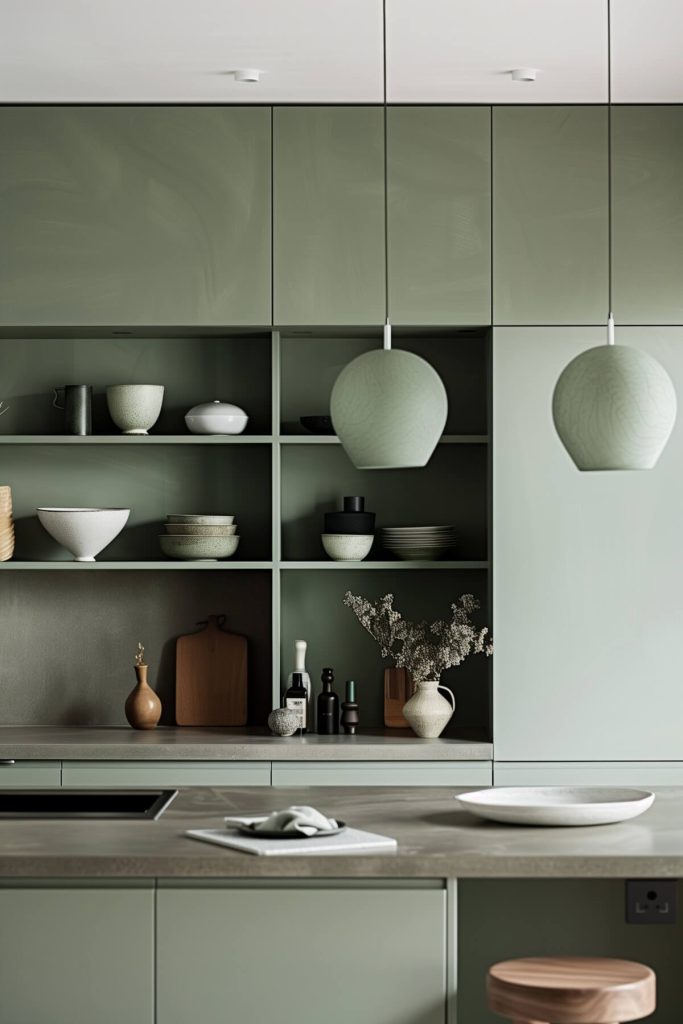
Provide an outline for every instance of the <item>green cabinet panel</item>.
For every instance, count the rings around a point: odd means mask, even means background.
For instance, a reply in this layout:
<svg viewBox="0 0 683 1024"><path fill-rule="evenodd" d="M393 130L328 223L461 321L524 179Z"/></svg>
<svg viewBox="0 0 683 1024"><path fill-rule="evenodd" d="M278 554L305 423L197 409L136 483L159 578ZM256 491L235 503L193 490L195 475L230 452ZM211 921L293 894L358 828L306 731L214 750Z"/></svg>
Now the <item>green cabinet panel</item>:
<svg viewBox="0 0 683 1024"><path fill-rule="evenodd" d="M46 788L59 787L61 780L61 761L37 761L19 760L11 762L0 762L0 789L23 788Z"/></svg>
<svg viewBox="0 0 683 1024"><path fill-rule="evenodd" d="M79 788L163 786L168 787L206 786L266 786L270 784L270 762L237 762L231 763L179 761L160 762L130 761L65 761L63 765L62 786Z"/></svg>
<svg viewBox="0 0 683 1024"><path fill-rule="evenodd" d="M154 889L130 889L46 888L32 889L0 889L0 989L2 993L1 1020L15 1024L151 1024L154 1020Z"/></svg>
<svg viewBox="0 0 683 1024"><path fill-rule="evenodd" d="M493 117L493 262L494 324L597 324L606 321L608 301L608 163L606 107L599 106L495 107Z"/></svg>
<svg viewBox="0 0 683 1024"><path fill-rule="evenodd" d="M617 106L612 110L613 238L613 306L617 323L646 324L683 324L683 105L649 106Z"/></svg>
<svg viewBox="0 0 683 1024"><path fill-rule="evenodd" d="M430 762L403 761L340 761L336 762L273 762L271 783L275 786L355 786L488 786L492 784L492 767L490 761Z"/></svg>
<svg viewBox="0 0 683 1024"><path fill-rule="evenodd" d="M537 761L683 761L683 688L680 684L681 506L683 499L683 430L676 428L654 471L646 472L579 473L553 430L550 395L563 367L581 351L604 342L604 328L517 328L494 329L493 547L495 556L493 621L495 625L494 748L497 761ZM661 327L624 327L617 333L619 341L650 353L664 365L679 389L683 376L683 328Z"/></svg>
<svg viewBox="0 0 683 1024"><path fill-rule="evenodd" d="M490 162L491 154L490 109L486 107L392 107L388 112L388 170L389 306L392 323L413 325L452 324L474 325L491 323L491 209Z"/></svg>
<svg viewBox="0 0 683 1024"><path fill-rule="evenodd" d="M212 106L18 107L0 109L0 217L3 239L3 258L0 270L0 324L170 324L268 324L271 320L270 110L266 107Z"/></svg>
<svg viewBox="0 0 683 1024"><path fill-rule="evenodd" d="M262 890L159 890L157 898L157 1024L184 1024L199 1017L203 1024L224 1024L229 1021L299 1024L303 1021L330 1024L444 1024L446 995L446 911L444 890L274 889Z"/></svg>
<svg viewBox="0 0 683 1024"><path fill-rule="evenodd" d="M384 205L383 190L384 169L382 109L377 107L279 107L274 110L274 319L277 324L358 325L383 323L385 315Z"/></svg>
<svg viewBox="0 0 683 1024"><path fill-rule="evenodd" d="M644 762L568 762L521 762L496 762L494 766L494 785L499 786L546 786L551 785L586 786L644 786L653 787L673 785L683 786L683 762L648 761Z"/></svg>

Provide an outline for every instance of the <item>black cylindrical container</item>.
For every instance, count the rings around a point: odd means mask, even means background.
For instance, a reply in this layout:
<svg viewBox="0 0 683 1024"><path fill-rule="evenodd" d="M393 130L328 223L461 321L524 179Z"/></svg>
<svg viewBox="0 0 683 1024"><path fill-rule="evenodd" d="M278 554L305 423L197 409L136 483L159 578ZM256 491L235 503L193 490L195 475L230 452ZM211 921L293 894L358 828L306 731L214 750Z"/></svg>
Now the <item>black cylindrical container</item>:
<svg viewBox="0 0 683 1024"><path fill-rule="evenodd" d="M343 498L343 511L339 512L326 513L324 519L325 533L340 534L370 535L374 533L375 525L375 513L364 511L364 504L365 500L363 496L348 496Z"/></svg>
<svg viewBox="0 0 683 1024"><path fill-rule="evenodd" d="M91 410L92 406L92 387L88 385L67 385L56 389L53 406L64 411L64 434L84 436L92 434ZM64 405L58 404L61 396Z"/></svg>

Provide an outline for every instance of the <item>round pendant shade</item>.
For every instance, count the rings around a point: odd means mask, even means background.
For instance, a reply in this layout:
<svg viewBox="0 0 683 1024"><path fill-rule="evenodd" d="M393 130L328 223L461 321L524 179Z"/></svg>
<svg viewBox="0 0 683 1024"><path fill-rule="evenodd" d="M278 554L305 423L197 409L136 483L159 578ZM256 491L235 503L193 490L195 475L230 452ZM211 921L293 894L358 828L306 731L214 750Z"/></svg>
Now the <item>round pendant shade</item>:
<svg viewBox="0 0 683 1024"><path fill-rule="evenodd" d="M413 353L399 349L378 349L363 354L351 361L340 373L334 385L331 397L330 410L334 428L352 462L357 468L368 469L421 467L427 463L437 444L445 427L448 405L445 387L438 374L428 362Z"/></svg>
<svg viewBox="0 0 683 1024"><path fill-rule="evenodd" d="M579 470L640 470L654 467L669 438L675 422L677 407L676 393L669 375L656 359L641 350L621 345L602 345L583 352L568 364L557 381L552 404L554 423L561 440Z"/></svg>

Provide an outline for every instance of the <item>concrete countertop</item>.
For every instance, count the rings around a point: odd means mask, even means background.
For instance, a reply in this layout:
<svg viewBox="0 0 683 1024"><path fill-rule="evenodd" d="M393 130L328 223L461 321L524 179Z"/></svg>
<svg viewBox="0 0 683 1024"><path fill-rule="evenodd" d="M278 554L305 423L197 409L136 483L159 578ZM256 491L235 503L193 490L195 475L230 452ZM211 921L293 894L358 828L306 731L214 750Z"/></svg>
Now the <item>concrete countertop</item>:
<svg viewBox="0 0 683 1024"><path fill-rule="evenodd" d="M182 790L165 815L157 822L93 821L86 822L8 821L0 822L0 878L262 879L269 878L423 879L521 877L547 878L670 877L683 876L683 788L660 789L654 806L638 819L618 825L567 829L507 827L483 822L458 808L453 799L458 790L421 788L317 788L273 789L247 788ZM221 828L225 814L264 813L293 804L310 804L355 826L395 837L400 845L396 854L275 857L260 857L205 844L182 835L187 828Z"/></svg>
<svg viewBox="0 0 683 1024"><path fill-rule="evenodd" d="M127 727L116 728L0 726L0 759L33 760L177 760L220 761L330 761L345 760L368 761L437 761L492 760L493 750L492 743L455 739L421 740L407 730L363 730L356 736L326 736L310 735L289 738L273 737L264 729L163 727L148 731L136 731Z"/></svg>

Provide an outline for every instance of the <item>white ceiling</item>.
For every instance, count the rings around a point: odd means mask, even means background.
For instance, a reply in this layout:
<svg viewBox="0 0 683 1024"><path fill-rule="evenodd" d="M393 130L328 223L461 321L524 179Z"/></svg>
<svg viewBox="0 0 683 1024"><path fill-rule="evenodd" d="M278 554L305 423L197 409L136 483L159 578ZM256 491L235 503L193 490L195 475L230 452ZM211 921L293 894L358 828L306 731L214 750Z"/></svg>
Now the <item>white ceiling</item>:
<svg viewBox="0 0 683 1024"><path fill-rule="evenodd" d="M382 43L382 0L0 0L0 102L381 102L383 94ZM387 0L388 97L390 102L499 102L503 103L604 102L607 98L607 0ZM683 0L612 0L612 94L615 102L683 102L683 63L679 55L683 33ZM230 71L239 67L258 67L264 71L260 84L236 83ZM533 66L540 69L535 83L513 83L508 72L515 66Z"/></svg>

